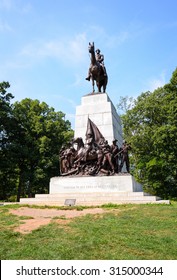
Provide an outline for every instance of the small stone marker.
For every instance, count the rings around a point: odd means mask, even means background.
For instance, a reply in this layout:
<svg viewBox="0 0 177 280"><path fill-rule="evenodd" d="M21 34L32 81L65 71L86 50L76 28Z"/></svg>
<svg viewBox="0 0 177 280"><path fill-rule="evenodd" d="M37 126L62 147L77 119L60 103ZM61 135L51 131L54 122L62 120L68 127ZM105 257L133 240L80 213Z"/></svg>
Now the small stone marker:
<svg viewBox="0 0 177 280"><path fill-rule="evenodd" d="M69 206L74 206L76 202L76 199L65 199L65 201L64 205Z"/></svg>

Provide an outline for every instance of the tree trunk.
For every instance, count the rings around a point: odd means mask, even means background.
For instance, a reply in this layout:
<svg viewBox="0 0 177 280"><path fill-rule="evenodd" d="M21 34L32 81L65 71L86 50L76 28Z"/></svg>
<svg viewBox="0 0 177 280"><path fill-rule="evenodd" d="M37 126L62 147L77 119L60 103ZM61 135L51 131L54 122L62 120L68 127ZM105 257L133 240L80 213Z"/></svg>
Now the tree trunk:
<svg viewBox="0 0 177 280"><path fill-rule="evenodd" d="M20 202L20 200L23 184L23 169L21 165L19 173L19 180L17 192L17 202Z"/></svg>

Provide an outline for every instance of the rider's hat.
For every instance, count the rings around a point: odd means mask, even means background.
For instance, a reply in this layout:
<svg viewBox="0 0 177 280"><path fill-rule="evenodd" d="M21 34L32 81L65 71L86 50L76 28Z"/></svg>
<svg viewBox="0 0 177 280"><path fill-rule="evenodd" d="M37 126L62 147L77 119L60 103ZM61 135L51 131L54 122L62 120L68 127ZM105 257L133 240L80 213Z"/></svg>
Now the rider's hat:
<svg viewBox="0 0 177 280"><path fill-rule="evenodd" d="M113 141L111 142L116 143L117 141L117 139L113 139Z"/></svg>
<svg viewBox="0 0 177 280"><path fill-rule="evenodd" d="M96 52L100 52L100 49L97 49Z"/></svg>

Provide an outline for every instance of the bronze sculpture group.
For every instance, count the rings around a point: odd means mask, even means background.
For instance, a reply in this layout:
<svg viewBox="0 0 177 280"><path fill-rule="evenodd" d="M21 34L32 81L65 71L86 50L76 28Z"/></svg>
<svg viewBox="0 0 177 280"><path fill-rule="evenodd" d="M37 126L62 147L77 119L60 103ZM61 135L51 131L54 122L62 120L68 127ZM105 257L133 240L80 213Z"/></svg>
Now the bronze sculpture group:
<svg viewBox="0 0 177 280"><path fill-rule="evenodd" d="M106 175L115 175L122 172L123 166L125 162L126 168L126 172L130 173L129 172L129 160L128 153L130 146L125 141L120 149L116 143L117 141L116 139L112 141L112 145L109 145L107 141L100 132L96 125L89 119L88 120L85 145L83 139L79 137L75 139L67 145L63 146L60 152L60 175L63 176L76 175L80 176L89 175L95 176Z"/></svg>

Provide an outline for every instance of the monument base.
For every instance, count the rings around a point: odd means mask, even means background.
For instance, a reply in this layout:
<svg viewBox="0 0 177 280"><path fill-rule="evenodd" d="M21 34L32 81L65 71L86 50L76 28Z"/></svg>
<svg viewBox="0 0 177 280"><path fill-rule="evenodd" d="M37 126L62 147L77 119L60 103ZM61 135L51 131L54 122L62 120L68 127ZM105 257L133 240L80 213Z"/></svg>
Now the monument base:
<svg viewBox="0 0 177 280"><path fill-rule="evenodd" d="M101 192L99 193L106 192L112 193L117 192L143 192L142 185L136 182L133 176L126 174L127 175L103 176L93 176L71 177L55 177L51 178L50 183L50 191L49 189L50 194L65 193L71 193L69 192L76 193L95 193Z"/></svg>
<svg viewBox="0 0 177 280"><path fill-rule="evenodd" d="M20 199L20 203L36 204L41 205L53 205L62 206L66 205L67 200L74 202L74 205L90 206L94 206L106 204L111 203L115 204L136 203L168 203L169 205L169 200L162 200L158 197L149 195L149 194L143 192L141 184L137 183L134 178L134 177L128 174L124 175L110 176L103 176L74 177L55 177L51 178L50 183L50 194L36 194L35 198L24 198Z"/></svg>

